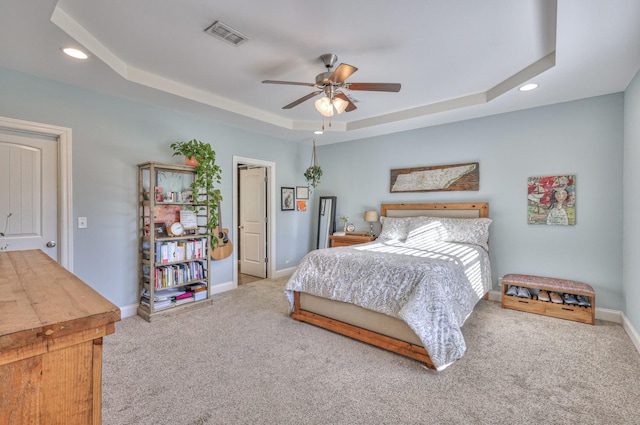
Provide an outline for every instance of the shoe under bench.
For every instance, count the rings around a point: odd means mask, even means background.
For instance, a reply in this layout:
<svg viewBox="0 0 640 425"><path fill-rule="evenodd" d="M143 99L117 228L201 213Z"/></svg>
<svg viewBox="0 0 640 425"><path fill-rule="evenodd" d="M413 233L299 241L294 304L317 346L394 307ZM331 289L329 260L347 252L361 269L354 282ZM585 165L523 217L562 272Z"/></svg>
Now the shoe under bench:
<svg viewBox="0 0 640 425"><path fill-rule="evenodd" d="M536 276L515 274L506 274L502 280L502 308L506 308L590 324L595 325L595 292L590 285L583 283L569 280ZM557 304L550 301L539 301L537 295L540 290L577 295L582 295L588 297L591 307L585 307L568 304ZM511 285L533 289L531 299L514 296L506 295L507 288Z"/></svg>

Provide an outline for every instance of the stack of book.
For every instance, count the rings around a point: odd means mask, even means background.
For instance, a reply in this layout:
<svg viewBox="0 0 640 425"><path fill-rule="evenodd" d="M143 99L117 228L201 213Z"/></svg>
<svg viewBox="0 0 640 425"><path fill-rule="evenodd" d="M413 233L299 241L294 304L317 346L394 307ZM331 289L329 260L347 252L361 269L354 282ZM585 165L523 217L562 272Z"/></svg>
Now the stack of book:
<svg viewBox="0 0 640 425"><path fill-rule="evenodd" d="M202 300L207 298L207 286L205 283L201 282L196 284L190 285L186 287L188 291L190 291L193 295L194 301L197 301Z"/></svg>
<svg viewBox="0 0 640 425"><path fill-rule="evenodd" d="M154 310L160 310L175 306L175 298L182 295L186 293L186 291L182 289L174 288L170 288L166 289L160 290L154 292ZM150 295L149 291L145 288L142 292L140 304L150 307Z"/></svg>
<svg viewBox="0 0 640 425"><path fill-rule="evenodd" d="M175 297L174 301L175 305L179 305L194 301L193 293L191 292L186 292L182 294Z"/></svg>

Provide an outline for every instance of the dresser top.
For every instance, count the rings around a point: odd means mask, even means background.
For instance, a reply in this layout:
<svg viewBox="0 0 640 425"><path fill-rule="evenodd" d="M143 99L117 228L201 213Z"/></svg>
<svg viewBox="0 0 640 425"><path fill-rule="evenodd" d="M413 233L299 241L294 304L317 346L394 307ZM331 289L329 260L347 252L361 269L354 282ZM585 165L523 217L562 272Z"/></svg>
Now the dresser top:
<svg viewBox="0 0 640 425"><path fill-rule="evenodd" d="M80 332L85 332L98 328L113 328L113 323L120 320L120 309L110 302L77 277L68 271L40 250L0 252L0 351L32 344L45 339L53 339Z"/></svg>

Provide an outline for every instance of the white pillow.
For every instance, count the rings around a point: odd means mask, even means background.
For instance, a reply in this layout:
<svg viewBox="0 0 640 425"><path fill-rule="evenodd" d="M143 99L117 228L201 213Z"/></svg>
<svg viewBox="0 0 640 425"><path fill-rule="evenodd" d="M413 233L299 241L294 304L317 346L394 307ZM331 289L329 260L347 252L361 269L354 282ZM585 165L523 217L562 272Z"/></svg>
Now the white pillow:
<svg viewBox="0 0 640 425"><path fill-rule="evenodd" d="M488 218L462 219L456 218L424 217L414 217L409 224L406 244L413 245L418 245L428 242L451 242L473 244L480 246L488 250L488 242L489 234L488 230L492 220Z"/></svg>
<svg viewBox="0 0 640 425"><path fill-rule="evenodd" d="M381 216L380 221L382 225L382 229L379 238L386 240L397 240L402 241L406 240L408 232L408 227L410 223L411 217L389 217Z"/></svg>

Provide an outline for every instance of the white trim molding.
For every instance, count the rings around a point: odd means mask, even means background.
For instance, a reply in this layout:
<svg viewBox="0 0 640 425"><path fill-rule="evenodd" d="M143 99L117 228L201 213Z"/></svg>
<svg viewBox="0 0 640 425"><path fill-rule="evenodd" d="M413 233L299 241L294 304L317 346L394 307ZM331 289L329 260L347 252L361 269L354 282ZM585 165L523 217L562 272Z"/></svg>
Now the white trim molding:
<svg viewBox="0 0 640 425"><path fill-rule="evenodd" d="M3 117L0 117L0 130L23 132L27 134L38 134L55 138L57 142L57 150L58 194L57 198L58 216L58 263L73 273L73 235L72 168L72 130L69 128Z"/></svg>
<svg viewBox="0 0 640 425"><path fill-rule="evenodd" d="M268 219L267 228L267 238L268 242L267 253L268 262L267 271L267 278L272 278L275 276L276 254L276 204L276 163L269 161L238 156L234 155L232 165L233 174L232 181L232 224L233 228L232 237L232 243L235 247L232 254L233 274L233 287L229 289L237 288L238 274L238 240L238 211L239 207L238 192L239 183L237 170L239 165L253 165L267 168L267 215Z"/></svg>

